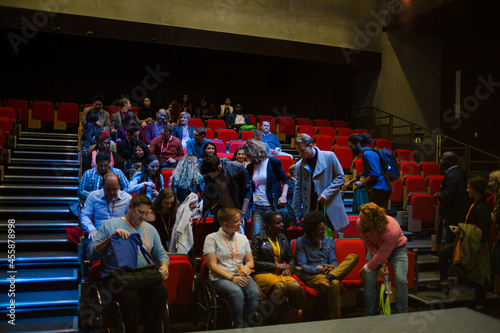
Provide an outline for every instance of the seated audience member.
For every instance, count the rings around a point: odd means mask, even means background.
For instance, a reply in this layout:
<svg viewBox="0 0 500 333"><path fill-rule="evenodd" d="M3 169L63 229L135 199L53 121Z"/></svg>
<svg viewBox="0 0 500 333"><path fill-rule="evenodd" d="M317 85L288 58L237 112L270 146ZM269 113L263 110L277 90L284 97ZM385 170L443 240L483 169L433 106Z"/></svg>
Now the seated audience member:
<svg viewBox="0 0 500 333"><path fill-rule="evenodd" d="M186 147L187 149L186 154L195 156L200 159L204 149L204 148L207 142L211 142L211 141L205 138L206 134L206 129L203 127L196 127L193 132L193 139L191 139L186 143Z"/></svg>
<svg viewBox="0 0 500 333"><path fill-rule="evenodd" d="M257 141L262 143L265 148L267 153L271 156L272 155L271 152L269 145L266 143L262 142L262 133L260 130L256 129L254 131L253 129L252 139L253 141Z"/></svg>
<svg viewBox="0 0 500 333"><path fill-rule="evenodd" d="M127 98L121 98L118 103L121 108L121 112L117 112L112 115L111 124L111 128L110 126L111 132L111 137L115 139L116 142L116 133L118 129L124 123L127 113L132 111L132 104L131 104L129 99ZM145 127L146 123L139 120L137 116L134 116L136 124L140 124L141 127Z"/></svg>
<svg viewBox="0 0 500 333"><path fill-rule="evenodd" d="M192 117L196 116L195 115L193 111L191 103L190 103L188 94L184 93L186 94L183 94L182 101L179 105L181 110L181 112L186 112Z"/></svg>
<svg viewBox="0 0 500 333"><path fill-rule="evenodd" d="M189 113L185 112L181 112L179 119L179 125L176 125L173 129L173 136L174 136L180 140L181 140L183 148L186 148L187 143L190 139L194 138L194 134L193 133L195 129L193 126L189 126L188 124L191 117Z"/></svg>
<svg viewBox="0 0 500 333"><path fill-rule="evenodd" d="M248 160L246 155L245 154L244 149L242 146L237 148L231 160L232 161L238 162L242 164L243 164L244 167L247 167L248 163L249 165L250 163Z"/></svg>
<svg viewBox="0 0 500 333"><path fill-rule="evenodd" d="M106 135L101 135L97 138L95 148L83 156L82 165L82 174L88 170L97 166L96 157L98 153L102 153L110 157L110 167L114 167L122 169L123 165L123 162L118 154L110 149L110 138Z"/></svg>
<svg viewBox="0 0 500 333"><path fill-rule="evenodd" d="M179 120L179 117L181 112L179 102L178 104L177 100L172 100L168 107L168 117L170 120L170 124L173 125L177 124Z"/></svg>
<svg viewBox="0 0 500 333"><path fill-rule="evenodd" d="M321 293L326 293L329 310L329 319L336 319L341 318L340 299L340 287L342 281L357 264L359 260L358 256L354 254L348 255L341 264L335 267L336 259L334 251L334 247L333 240L325 235L326 227L326 217L321 211L311 211L304 217L303 224L304 235L298 239L296 244L297 264L303 269L299 272L302 280L307 286L314 288Z"/></svg>
<svg viewBox="0 0 500 333"><path fill-rule="evenodd" d="M160 238L155 228L148 223L144 223L144 219L151 207L151 200L144 195L137 195L130 201L128 214L124 217L114 218L108 220L102 225L93 241L87 249L87 257L92 261L101 259L101 281L105 289L111 293L110 298L119 302L126 332L137 332L140 317L144 327L143 332L162 332L163 315L168 297L168 291L165 285L161 282L154 285L136 290L120 285L117 288L116 271L120 269L117 259L118 255L111 244L111 238L114 234L123 239L129 238L131 234L138 233L142 241L142 247L151 254L157 264L163 280L167 279L169 273L168 269L169 259L161 243ZM137 268L149 265L141 251L137 252Z"/></svg>
<svg viewBox="0 0 500 333"><path fill-rule="evenodd" d="M242 104L236 104L235 110L234 112L229 114L226 119L226 125L228 129L234 129L238 130L244 125L252 125L252 123L249 117L245 114L243 114L243 109L241 105Z"/></svg>
<svg viewBox="0 0 500 333"><path fill-rule="evenodd" d="M442 293L447 294L451 287L448 282L450 263L451 262L455 272L462 276L464 276L474 284L475 290L475 309L482 310L485 306L487 289L490 284L491 280L490 242L491 222L491 211L486 199L487 182L481 177L473 177L468 179L467 190L469 196L474 202L470 207L465 221L457 226L449 226L450 230L457 238L454 243L448 244L438 252L440 267L440 286ZM474 268L470 269L462 266L462 263L475 263ZM455 249L458 245L460 254L458 258L456 257ZM455 263L457 259L460 261Z"/></svg>
<svg viewBox="0 0 500 333"><path fill-rule="evenodd" d="M145 143L149 145L154 138L159 136L162 134L163 128L166 124L165 119L166 121L166 116L167 114L165 109L159 109L157 113L156 114L156 121L149 122L146 126L144 130L144 139Z"/></svg>
<svg viewBox="0 0 500 333"><path fill-rule="evenodd" d="M233 107L229 104L231 103L231 99L229 97L225 99L225 103L222 105L220 105L220 113L218 117L219 118L223 120L225 120L229 114L233 113Z"/></svg>
<svg viewBox="0 0 500 333"><path fill-rule="evenodd" d="M108 112L102 109L104 104L103 101L103 97L99 95L94 97L93 106L85 108L82 113L81 120L81 125L84 127L86 123L87 113L91 110L96 110L99 115L98 120L96 124L100 129L102 131L110 131L110 116Z"/></svg>
<svg viewBox="0 0 500 333"><path fill-rule="evenodd" d="M389 271L386 262L390 261L395 273L395 282L397 290L396 295L396 313L406 313L408 306L408 284L407 280L408 264L408 260L406 246L407 239L403 234L399 223L393 218L386 215L384 209L378 206L375 203L371 202L361 206L357 227L368 251L365 266L360 270L359 275L361 279L365 280L364 295L364 300L365 310L367 315L375 315L376 302L377 296L377 277L379 269L383 275L388 275Z"/></svg>
<svg viewBox="0 0 500 333"><path fill-rule="evenodd" d="M217 156L217 149L215 144L211 141L208 141L208 139L204 146L203 151L200 158L198 158L198 167L201 168L202 160L208 156L214 155Z"/></svg>
<svg viewBox="0 0 500 333"><path fill-rule="evenodd" d="M88 238L92 240L103 222L111 218L125 216L128 210L129 203L132 197L126 192L119 190L120 185L120 181L118 176L112 173L104 174L103 188L98 190L92 191L89 195L82 209L80 217L82 227L88 234Z"/></svg>
<svg viewBox="0 0 500 333"><path fill-rule="evenodd" d="M97 124L99 117L98 111L91 109L87 114L86 123L83 129L81 137L82 147L83 152L87 152L91 146L95 144L97 139L101 134L101 130Z"/></svg>
<svg viewBox="0 0 500 333"><path fill-rule="evenodd" d="M136 147L134 156L129 160L125 161L123 167L124 173L129 180L137 171L141 171L144 162L150 155L148 146L143 142Z"/></svg>
<svg viewBox="0 0 500 333"><path fill-rule="evenodd" d="M191 155L186 155L181 158L177 167L172 175L170 179L170 183L169 187L173 189L177 196L179 204L183 203L186 197L191 193L202 194L204 187L203 178L199 172L198 167L197 160L195 156Z"/></svg>
<svg viewBox="0 0 500 333"><path fill-rule="evenodd" d="M150 199L156 198L159 192L164 188L163 179L160 173L160 164L157 157L154 155L149 155L141 169L141 171L137 171L132 177L130 183L128 187L128 193L146 194Z"/></svg>
<svg viewBox="0 0 500 333"><path fill-rule="evenodd" d="M137 115L141 122L146 122L146 124L148 124L155 121L155 113L152 107L151 106L151 102L150 98L145 97L143 101L141 106L138 110L138 115Z"/></svg>
<svg viewBox="0 0 500 333"><path fill-rule="evenodd" d="M200 100L199 105L196 110L196 117L201 119L203 120L217 118L218 114L216 109L214 105L209 103L207 98L203 96Z"/></svg>
<svg viewBox="0 0 500 333"><path fill-rule="evenodd" d="M140 133L140 129L136 126L132 126L127 129L128 137L124 140L118 142L117 147L117 152L121 157L121 158L125 160L129 160L133 158L135 151L136 147L142 143L142 141L138 139Z"/></svg>
<svg viewBox="0 0 500 333"><path fill-rule="evenodd" d="M154 225L160 236L162 245L165 249L165 251L169 252L170 243L173 225L175 224L177 211L178 211L179 207L175 193L172 189L168 188L164 188L159 194L155 200L152 209L155 214L155 218Z"/></svg>
<svg viewBox="0 0 500 333"><path fill-rule="evenodd" d="M193 249L194 242L192 221L194 216L199 197L194 193L190 193L185 199L177 212L176 221L173 227L172 232L171 245L170 247L171 253L187 254L194 261L194 247Z"/></svg>
<svg viewBox="0 0 500 333"><path fill-rule="evenodd" d="M153 139L151 143L149 148L150 154L153 154L157 156L160 162L160 170L166 167L171 168L175 167L184 154L181 141L177 138L172 135L172 128L170 125L166 125L163 129L162 136L157 137Z"/></svg>
<svg viewBox="0 0 500 333"><path fill-rule="evenodd" d="M288 201L293 202L293 195L295 187L295 182L297 178L296 170L296 166L294 163L289 169L290 177L289 182L289 186L287 194L287 200L290 200Z"/></svg>
<svg viewBox="0 0 500 333"><path fill-rule="evenodd" d="M118 129L116 134L117 136L117 141L121 141L127 139L128 135L128 129L131 127L138 127L138 124L134 121L135 115L133 112L128 112L123 123ZM138 139L142 141L142 134L139 128L139 134Z"/></svg>
<svg viewBox="0 0 500 333"><path fill-rule="evenodd" d="M96 157L96 168L91 169L86 171L83 175L78 188L78 194L82 199L86 199L90 192L97 190L102 188L102 180L104 176L108 173L114 173L119 177L120 181L120 190L126 191L130 183L121 170L109 166L110 161L109 157L102 153L98 153Z"/></svg>
<svg viewBox="0 0 500 333"><path fill-rule="evenodd" d="M218 293L225 295L229 300L232 312L234 324L236 328L241 328L245 326L250 326L253 317L259 305L260 294L260 290L250 275L254 265L251 249L247 238L243 235L238 233L241 223L240 210L233 208L223 208L218 212L217 219L221 227L218 231L208 235L205 240L203 253L206 259L209 270L209 277Z"/></svg>
<svg viewBox="0 0 500 333"><path fill-rule="evenodd" d="M271 153L272 156L287 156L293 159L293 156L289 154L282 152L281 145L278 139L277 135L270 132L270 122L265 120L261 122L262 138L262 142L266 143L269 146Z"/></svg>
<svg viewBox="0 0 500 333"><path fill-rule="evenodd" d="M275 320L278 319L281 307L287 305L285 297L289 299L293 305L292 306L300 310L304 308L305 302L305 295L299 282L291 276L296 266L296 261L288 242L283 233L283 219L277 211L270 211L265 214L264 219L264 228L257 234L253 238L251 244L252 254L254 259L255 273L252 275L255 281L275 306L273 316Z"/></svg>

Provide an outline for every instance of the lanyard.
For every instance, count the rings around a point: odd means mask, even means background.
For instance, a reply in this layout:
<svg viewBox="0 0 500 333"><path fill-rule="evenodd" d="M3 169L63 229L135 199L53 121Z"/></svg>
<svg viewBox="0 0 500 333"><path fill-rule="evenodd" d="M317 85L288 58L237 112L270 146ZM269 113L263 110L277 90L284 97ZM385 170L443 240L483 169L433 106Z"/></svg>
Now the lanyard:
<svg viewBox="0 0 500 333"><path fill-rule="evenodd" d="M189 130L189 126L186 126L185 130L183 127L183 138L187 136L185 135L187 135Z"/></svg>
<svg viewBox="0 0 500 333"><path fill-rule="evenodd" d="M160 215L162 219L164 227L167 233L167 236L170 237L170 230L169 232L170 226L170 214L169 212L168 227L167 226L165 223L164 219L163 214L160 213Z"/></svg>
<svg viewBox="0 0 500 333"><path fill-rule="evenodd" d="M148 250L148 252L150 248L148 239L146 231L144 225L141 223L145 235L146 241L141 237L142 242L147 246ZM125 220L129 226L130 227L134 230L135 233L137 233L136 229L130 224L126 218L125 216L124 218Z"/></svg>
<svg viewBox="0 0 500 333"><path fill-rule="evenodd" d="M168 150L170 140L167 142L167 146L164 150L163 147L163 142L162 140L161 150L161 154L163 154L166 150L167 152L167 148Z"/></svg>
<svg viewBox="0 0 500 333"><path fill-rule="evenodd" d="M275 253L277 252L278 254L277 263L281 263L281 256L280 247L278 239L278 236L276 239L276 245L273 244L272 240L268 237L270 243Z"/></svg>
<svg viewBox="0 0 500 333"><path fill-rule="evenodd" d="M114 213L116 198L114 198L111 200L113 204L112 206L111 213L110 210L110 204L107 198L108 197L106 197L108 213L109 218L112 218Z"/></svg>
<svg viewBox="0 0 500 333"><path fill-rule="evenodd" d="M262 139L266 138L265 139L265 143L269 142L268 141L268 136L270 135L262 135Z"/></svg>
<svg viewBox="0 0 500 333"><path fill-rule="evenodd" d="M156 122L154 122L155 130L155 137L159 136L161 134L158 130L158 126L157 126ZM163 124L160 129L163 130L164 124Z"/></svg>
<svg viewBox="0 0 500 333"><path fill-rule="evenodd" d="M469 210L466 217L465 222L466 225L468 218L470 212L475 204L475 202L474 202L469 209Z"/></svg>
<svg viewBox="0 0 500 333"><path fill-rule="evenodd" d="M136 145L136 141L134 141L133 144L132 157L136 156L135 155ZM128 137L126 140L129 148L129 152L131 151L130 148L131 148L131 144L129 140L128 141Z"/></svg>
<svg viewBox="0 0 500 333"><path fill-rule="evenodd" d="M237 256L238 250L237 245L237 241L236 234L234 235L235 247L235 254L233 251L228 241L225 236L221 233L221 234L225 240L227 245L229 248L234 261L236 263Z"/></svg>

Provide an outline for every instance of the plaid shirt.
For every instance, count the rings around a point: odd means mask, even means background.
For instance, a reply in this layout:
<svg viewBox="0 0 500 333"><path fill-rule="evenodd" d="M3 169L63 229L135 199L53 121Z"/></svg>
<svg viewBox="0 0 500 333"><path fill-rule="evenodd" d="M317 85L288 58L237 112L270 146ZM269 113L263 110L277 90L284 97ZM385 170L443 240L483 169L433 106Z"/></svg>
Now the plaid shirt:
<svg viewBox="0 0 500 333"><path fill-rule="evenodd" d="M102 188L102 179L101 175L97 172L97 168L92 168L94 169L87 170L83 175L78 188L78 195L82 198L87 198L90 192L97 190ZM121 170L111 167L110 168L110 172L115 174L119 177L120 181L120 190L125 191L128 189L129 184L128 180Z"/></svg>

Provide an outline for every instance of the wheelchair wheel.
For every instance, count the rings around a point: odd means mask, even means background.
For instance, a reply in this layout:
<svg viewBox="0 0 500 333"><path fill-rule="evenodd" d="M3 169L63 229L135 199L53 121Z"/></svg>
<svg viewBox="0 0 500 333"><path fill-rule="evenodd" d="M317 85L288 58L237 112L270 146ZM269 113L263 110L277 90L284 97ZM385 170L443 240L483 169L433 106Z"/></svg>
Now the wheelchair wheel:
<svg viewBox="0 0 500 333"><path fill-rule="evenodd" d="M105 313L106 293L100 282L96 282L89 287L87 295L85 301L81 306L79 315L81 320L81 327L84 332L88 332L96 330L101 331L105 328L106 324Z"/></svg>
<svg viewBox="0 0 500 333"><path fill-rule="evenodd" d="M208 280L204 280L199 287L195 296L196 303L195 326L195 330L209 330L217 328L217 294L215 289L212 284Z"/></svg>
<svg viewBox="0 0 500 333"><path fill-rule="evenodd" d="M163 316L162 328L162 332L164 333L168 333L170 330L170 317L168 304L166 304L166 305Z"/></svg>

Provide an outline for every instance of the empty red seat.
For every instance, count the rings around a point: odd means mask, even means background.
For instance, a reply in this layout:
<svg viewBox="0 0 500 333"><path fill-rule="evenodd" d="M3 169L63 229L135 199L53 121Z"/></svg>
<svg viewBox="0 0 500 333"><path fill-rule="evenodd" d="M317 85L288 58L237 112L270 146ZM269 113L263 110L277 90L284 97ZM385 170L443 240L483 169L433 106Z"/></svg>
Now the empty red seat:
<svg viewBox="0 0 500 333"><path fill-rule="evenodd" d="M338 159L341 165L344 170L350 170L352 164L353 158L352 153L348 147L344 147L336 146L333 148L334 152Z"/></svg>
<svg viewBox="0 0 500 333"><path fill-rule="evenodd" d="M390 201L393 202L403 202L403 180L402 178L398 178L397 180L391 183L391 184L393 188L390 198Z"/></svg>
<svg viewBox="0 0 500 333"><path fill-rule="evenodd" d="M315 138L316 145L320 150L327 151L331 151L334 145L334 140L332 137L325 135L316 135Z"/></svg>
<svg viewBox="0 0 500 333"><path fill-rule="evenodd" d="M331 127L332 125L330 121L329 120L321 119L315 119L314 122L315 122L315 126L320 127Z"/></svg>
<svg viewBox="0 0 500 333"><path fill-rule="evenodd" d="M0 117L0 130L2 130L5 144L9 145L14 143L13 140L13 124L9 118L5 117Z"/></svg>
<svg viewBox="0 0 500 333"><path fill-rule="evenodd" d="M348 137L355 133L354 132L352 129L348 128L340 128L336 127L337 131L337 136L344 136Z"/></svg>
<svg viewBox="0 0 500 333"><path fill-rule="evenodd" d="M355 129L355 131L354 132L358 134L361 134L366 133L371 136L372 136L372 132L370 130L364 129Z"/></svg>
<svg viewBox="0 0 500 333"><path fill-rule="evenodd" d="M198 118L191 118L188 123L189 126L198 127L203 127L203 120Z"/></svg>
<svg viewBox="0 0 500 333"><path fill-rule="evenodd" d="M408 231L413 232L417 232L421 231L422 223L431 224L434 226L437 216L437 207L435 206L435 202L434 197L425 192L426 193L412 193L410 199L408 207Z"/></svg>
<svg viewBox="0 0 500 333"><path fill-rule="evenodd" d="M336 136L335 139L335 145L338 146L347 147L348 145L348 141L349 137L347 136Z"/></svg>
<svg viewBox="0 0 500 333"><path fill-rule="evenodd" d="M212 139L211 141L215 144L217 152L220 153L225 153L226 151L226 146L222 140L216 139Z"/></svg>
<svg viewBox="0 0 500 333"><path fill-rule="evenodd" d="M318 127L317 130L317 134L322 135L328 135L332 137L333 138L335 138L336 132L335 128L331 127Z"/></svg>
<svg viewBox="0 0 500 333"><path fill-rule="evenodd" d="M215 137L215 133L212 129L208 128L204 128L206 129L206 133L205 138L209 140L213 140Z"/></svg>
<svg viewBox="0 0 500 333"><path fill-rule="evenodd" d="M257 128L257 121L255 115L251 114L247 114L247 115L249 118L253 126Z"/></svg>
<svg viewBox="0 0 500 333"><path fill-rule="evenodd" d="M294 136L295 134L295 122L293 118L289 117L278 117L278 122L277 133L288 136Z"/></svg>
<svg viewBox="0 0 500 333"><path fill-rule="evenodd" d="M433 196L437 193L440 193L441 189L442 181L443 183L444 176L431 175L427 177L427 189L429 194Z"/></svg>
<svg viewBox="0 0 500 333"><path fill-rule="evenodd" d="M161 175L163 178L164 186L165 188L170 187L170 179L172 175L175 170L175 168L165 168L161 170Z"/></svg>
<svg viewBox="0 0 500 333"><path fill-rule="evenodd" d="M351 253L356 254L359 258L358 264L356 265L342 281L343 286L348 289L355 289L362 288L364 284L363 280L359 276L359 272L363 267L366 263L366 257L365 248L364 244L362 240L358 238L354 239L345 238L341 239L335 239L334 244L336 258L339 265L342 261L346 259Z"/></svg>
<svg viewBox="0 0 500 333"><path fill-rule="evenodd" d="M20 121L23 122L27 122L28 120L28 111L29 107L28 102L29 101L25 100L9 99L6 104L7 107L11 107L15 109L16 111L19 110L20 116Z"/></svg>
<svg viewBox="0 0 500 333"><path fill-rule="evenodd" d="M346 121L337 120L333 120L332 123L334 128L347 128L349 127Z"/></svg>
<svg viewBox="0 0 500 333"><path fill-rule="evenodd" d="M376 149L381 149L385 148L389 150L392 150L393 143L391 140L378 138L374 140L374 145Z"/></svg>
<svg viewBox="0 0 500 333"><path fill-rule="evenodd" d="M304 126L302 125L309 126L314 126L313 120L309 118L296 118L296 125L299 126Z"/></svg>
<svg viewBox="0 0 500 333"><path fill-rule="evenodd" d="M14 134L18 134L16 130L16 127L19 122L18 123L16 112L14 108L12 107L0 107L0 117L8 118L10 123L12 124L12 130Z"/></svg>
<svg viewBox="0 0 500 333"><path fill-rule="evenodd" d="M402 161L400 164L401 176L403 177L406 175L420 175L420 169L417 163L416 162L408 161Z"/></svg>
<svg viewBox="0 0 500 333"><path fill-rule="evenodd" d="M313 126L298 126L297 129L297 135L302 134L307 134L312 137L313 139L316 134L316 128Z"/></svg>
<svg viewBox="0 0 500 333"><path fill-rule="evenodd" d="M121 111L121 107L117 105L109 105L107 109L107 111L110 115L111 117L112 115L113 114Z"/></svg>
<svg viewBox="0 0 500 333"><path fill-rule="evenodd" d="M207 122L206 127L209 128L210 128L215 132L220 129L226 129L226 124L223 120L215 119L208 119Z"/></svg>
<svg viewBox="0 0 500 333"><path fill-rule="evenodd" d="M227 146L228 141L239 140L239 136L237 132L235 130L231 129L220 129L216 131L217 139L222 140L224 144L224 146Z"/></svg>
<svg viewBox="0 0 500 333"><path fill-rule="evenodd" d="M398 149L396 152L396 156L399 161L415 161L414 154L414 152L410 150L404 149Z"/></svg>
<svg viewBox="0 0 500 333"><path fill-rule="evenodd" d="M360 174L363 169L363 165L362 160L361 158L356 158L353 162L351 170L351 172L353 176L354 177Z"/></svg>
<svg viewBox="0 0 500 333"><path fill-rule="evenodd" d="M427 191L426 182L424 178L418 175L408 175L403 178L403 193L404 205L406 205L406 202L410 193L417 192L423 192L427 193Z"/></svg>
<svg viewBox="0 0 500 333"><path fill-rule="evenodd" d="M66 124L70 124L77 125L79 122L79 109L78 104L74 103L67 103L63 102L58 105L57 112L57 118L58 120L66 123Z"/></svg>
<svg viewBox="0 0 500 333"><path fill-rule="evenodd" d="M237 149L238 148L244 145L245 141L239 140L232 140L234 141L229 141L228 146L228 150L230 154L234 154Z"/></svg>
<svg viewBox="0 0 500 333"><path fill-rule="evenodd" d="M54 119L54 105L52 102L48 101L35 101L32 106L32 119L40 121L43 123L53 123Z"/></svg>
<svg viewBox="0 0 500 333"><path fill-rule="evenodd" d="M437 163L433 162L421 162L420 165L423 177L426 178L431 175L441 175L441 171L440 167Z"/></svg>
<svg viewBox="0 0 500 333"><path fill-rule="evenodd" d="M260 130L263 121L269 121L270 123L270 129L271 133L276 133L276 121L275 117L271 116L262 115L258 117L259 126L258 126Z"/></svg>
<svg viewBox="0 0 500 333"><path fill-rule="evenodd" d="M253 131L251 130L245 130L241 132L241 140L246 141L251 140L253 136Z"/></svg>
<svg viewBox="0 0 500 333"><path fill-rule="evenodd" d="M287 156L276 156L281 162L283 168L285 172L285 173L289 174L289 169L295 162L294 160Z"/></svg>
<svg viewBox="0 0 500 333"><path fill-rule="evenodd" d="M193 268L190 262L186 260L179 260L171 259L168 268L169 274L168 279L162 281L168 289L168 306L189 305L190 306L193 292L193 278L194 280Z"/></svg>

